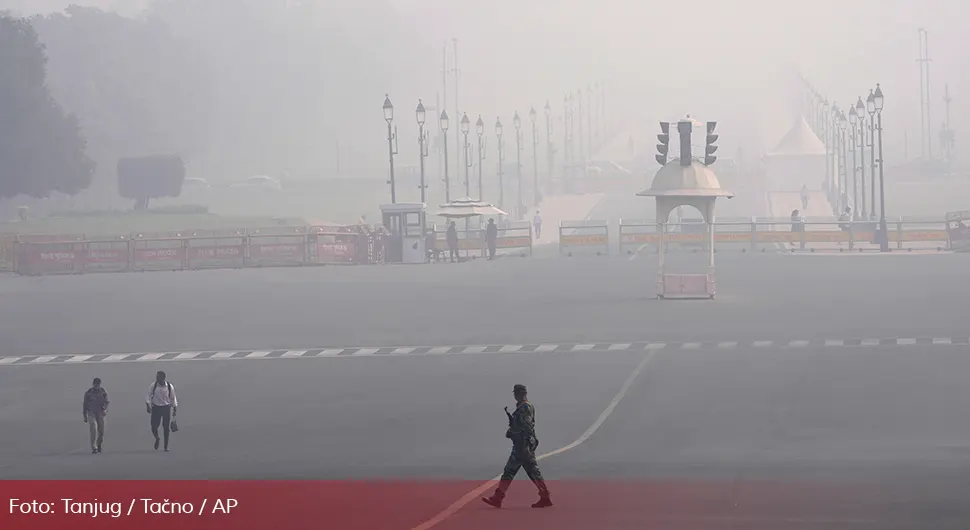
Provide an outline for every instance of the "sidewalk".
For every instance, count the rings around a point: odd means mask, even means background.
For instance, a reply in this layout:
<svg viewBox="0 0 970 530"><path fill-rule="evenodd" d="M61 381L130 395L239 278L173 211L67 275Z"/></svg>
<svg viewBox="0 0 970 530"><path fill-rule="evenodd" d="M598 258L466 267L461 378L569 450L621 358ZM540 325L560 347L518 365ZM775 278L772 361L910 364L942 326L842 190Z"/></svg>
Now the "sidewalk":
<svg viewBox="0 0 970 530"><path fill-rule="evenodd" d="M591 215L596 207L605 197L606 193L593 193L580 195L560 195L544 198L538 210L542 221L542 236L534 241L534 245L541 245L558 244L558 228L561 221L573 221L584 220ZM529 208L527 220L531 223L535 216L536 208Z"/></svg>

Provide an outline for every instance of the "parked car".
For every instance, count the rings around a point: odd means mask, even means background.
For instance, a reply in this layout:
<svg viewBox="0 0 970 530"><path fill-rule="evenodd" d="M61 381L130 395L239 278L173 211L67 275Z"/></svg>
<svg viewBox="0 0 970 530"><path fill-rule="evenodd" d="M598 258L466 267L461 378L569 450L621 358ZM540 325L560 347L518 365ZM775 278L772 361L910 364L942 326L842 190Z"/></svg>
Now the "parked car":
<svg viewBox="0 0 970 530"><path fill-rule="evenodd" d="M279 180L268 176L254 176L246 179L245 181L232 184L231 188L244 188L270 190L282 190L282 185Z"/></svg>
<svg viewBox="0 0 970 530"><path fill-rule="evenodd" d="M208 189L211 187L207 180L203 178L190 177L184 179L183 186L186 189Z"/></svg>

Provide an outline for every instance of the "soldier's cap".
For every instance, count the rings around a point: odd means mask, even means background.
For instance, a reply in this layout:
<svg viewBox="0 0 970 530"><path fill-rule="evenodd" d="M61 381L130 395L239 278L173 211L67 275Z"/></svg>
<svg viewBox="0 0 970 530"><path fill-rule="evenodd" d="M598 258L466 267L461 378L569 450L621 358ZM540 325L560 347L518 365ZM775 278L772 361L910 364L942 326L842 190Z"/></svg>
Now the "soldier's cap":
<svg viewBox="0 0 970 530"><path fill-rule="evenodd" d="M513 388L514 393L519 393L523 394L527 393L527 389L525 385L519 384L515 384Z"/></svg>

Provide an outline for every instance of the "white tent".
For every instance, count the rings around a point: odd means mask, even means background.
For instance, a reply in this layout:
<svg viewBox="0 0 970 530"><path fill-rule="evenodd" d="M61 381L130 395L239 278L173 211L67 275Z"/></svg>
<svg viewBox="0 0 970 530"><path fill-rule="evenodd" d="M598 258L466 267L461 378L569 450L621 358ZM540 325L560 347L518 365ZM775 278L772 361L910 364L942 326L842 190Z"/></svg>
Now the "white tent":
<svg viewBox="0 0 970 530"><path fill-rule="evenodd" d="M764 160L768 191L800 191L804 185L813 190L823 189L826 174L827 152L824 144L811 129L803 117L799 117L791 129L781 140L772 152L766 155Z"/></svg>

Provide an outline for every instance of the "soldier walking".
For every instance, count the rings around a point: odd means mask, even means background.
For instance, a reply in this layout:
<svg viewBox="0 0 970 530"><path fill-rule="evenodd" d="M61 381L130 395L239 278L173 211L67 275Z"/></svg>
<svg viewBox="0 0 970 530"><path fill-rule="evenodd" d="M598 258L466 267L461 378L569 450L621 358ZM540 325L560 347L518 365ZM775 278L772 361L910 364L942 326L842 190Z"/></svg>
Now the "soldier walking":
<svg viewBox="0 0 970 530"><path fill-rule="evenodd" d="M515 384L513 390L516 403L515 411L510 415L506 409L509 419L509 427L506 433L506 437L512 440L513 448L505 466L497 488L491 497L482 498L482 501L491 506L501 508L507 490L520 468L524 468L526 473L532 482L537 486L540 498L536 503L532 504L532 508L540 508L552 506L549 491L538 467L535 451L538 446L538 440L535 433L535 407L527 400L527 390L525 385Z"/></svg>

